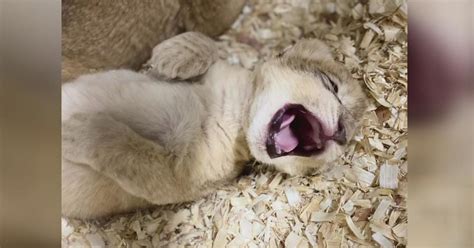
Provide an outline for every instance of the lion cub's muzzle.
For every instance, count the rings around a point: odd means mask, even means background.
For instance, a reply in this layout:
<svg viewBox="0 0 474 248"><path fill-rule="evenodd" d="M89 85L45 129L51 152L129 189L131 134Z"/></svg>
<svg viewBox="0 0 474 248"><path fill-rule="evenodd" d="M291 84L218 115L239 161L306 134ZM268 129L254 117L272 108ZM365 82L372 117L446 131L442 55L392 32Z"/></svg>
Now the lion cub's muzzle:
<svg viewBox="0 0 474 248"><path fill-rule="evenodd" d="M329 133L328 128L323 126L321 121L301 104L287 104L275 113L270 123L268 135L266 142L266 146L267 152L270 158L275 158L288 155L303 156L307 157L320 154L324 151L329 141L334 141L340 145L346 144L347 140L344 126L339 118L337 130L333 133Z"/></svg>

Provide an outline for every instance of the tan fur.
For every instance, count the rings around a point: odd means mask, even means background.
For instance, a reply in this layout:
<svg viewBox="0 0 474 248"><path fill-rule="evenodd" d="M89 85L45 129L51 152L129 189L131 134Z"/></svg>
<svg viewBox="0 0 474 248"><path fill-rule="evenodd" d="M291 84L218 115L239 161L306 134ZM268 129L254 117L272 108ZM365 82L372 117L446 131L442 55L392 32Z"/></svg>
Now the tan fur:
<svg viewBox="0 0 474 248"><path fill-rule="evenodd" d="M179 38L169 39L161 43L153 49L153 55L147 63L153 68L147 72L154 77L161 78L168 80L173 79L180 79L184 80L203 75L212 64L217 60L216 45L212 39L200 33L194 32L188 32L180 35Z"/></svg>
<svg viewBox="0 0 474 248"><path fill-rule="evenodd" d="M121 1L111 0L62 0L62 53L63 57L62 72L62 82L73 79L82 74L97 70L125 68L136 69L148 59L152 48L157 44L166 39L185 31L198 31L211 36L215 36L225 31L239 15L246 0L142 0L138 1L130 0Z"/></svg>
<svg viewBox="0 0 474 248"><path fill-rule="evenodd" d="M124 70L118 70L83 76L70 83L63 85L62 95L63 149L63 169L62 198L63 214L70 217L91 218L127 211L153 204L177 203L196 199L214 190L220 185L233 179L243 170L245 163L254 158L259 161L275 166L279 170L295 175L302 174L331 162L343 153L343 148L335 143L330 144L323 154L307 158L292 156L269 159L264 144L269 122L274 113L287 102L302 104L328 126L333 129L339 115L343 116L349 138L351 138L366 104L365 97L360 86L340 64L334 62L327 47L319 41L301 41L281 56L264 63L254 73L219 60L204 70L201 63L193 64L188 61L201 61L180 52L184 50L204 49L194 54L205 54L213 60L215 47L211 45L198 45L204 38L201 34L189 33L174 37L164 44L168 49L156 48L151 61L161 66L153 66L151 75L174 79L194 77L205 71L203 77L195 82L162 81L150 76ZM321 78L314 74L323 71L339 84L339 97L343 105L324 86ZM187 58L183 61L169 61L173 58ZM181 68L186 68L184 75L180 75ZM172 62L174 66L163 66Z"/></svg>

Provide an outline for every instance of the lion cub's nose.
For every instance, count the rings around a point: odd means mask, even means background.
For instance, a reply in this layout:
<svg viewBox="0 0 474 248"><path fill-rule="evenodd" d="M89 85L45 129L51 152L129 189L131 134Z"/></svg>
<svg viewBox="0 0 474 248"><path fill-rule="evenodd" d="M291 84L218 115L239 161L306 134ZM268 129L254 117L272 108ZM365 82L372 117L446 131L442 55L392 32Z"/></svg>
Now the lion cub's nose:
<svg viewBox="0 0 474 248"><path fill-rule="evenodd" d="M347 142L346 133L345 128L342 122L341 118L340 116L338 123L338 128L337 130L334 134L332 138L332 140L336 141L337 143L341 145L345 145Z"/></svg>

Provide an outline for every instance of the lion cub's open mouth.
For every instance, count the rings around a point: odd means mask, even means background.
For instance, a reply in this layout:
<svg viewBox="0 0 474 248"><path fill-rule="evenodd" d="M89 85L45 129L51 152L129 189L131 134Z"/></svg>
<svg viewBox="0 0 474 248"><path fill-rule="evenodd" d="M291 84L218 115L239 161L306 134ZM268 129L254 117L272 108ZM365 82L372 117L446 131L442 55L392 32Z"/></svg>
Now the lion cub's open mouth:
<svg viewBox="0 0 474 248"><path fill-rule="evenodd" d="M342 145L346 143L346 136L344 127L339 120L338 129L334 134L329 136L324 133L324 126L314 115L303 106L299 104L286 104L283 108L279 109L273 117L270 123L268 136L266 142L267 152L270 158L274 158L288 155L303 156L307 157L322 153L325 149L327 141L333 140Z"/></svg>

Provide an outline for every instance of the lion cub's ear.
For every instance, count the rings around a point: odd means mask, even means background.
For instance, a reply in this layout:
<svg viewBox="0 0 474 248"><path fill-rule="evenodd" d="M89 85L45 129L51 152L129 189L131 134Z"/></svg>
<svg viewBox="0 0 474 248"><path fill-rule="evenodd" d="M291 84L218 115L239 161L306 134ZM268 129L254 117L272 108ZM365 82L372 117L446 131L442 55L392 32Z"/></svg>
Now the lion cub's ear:
<svg viewBox="0 0 474 248"><path fill-rule="evenodd" d="M285 49L279 56L288 58L291 57L296 57L305 59L316 60L333 60L333 57L331 53L330 49L326 44L321 41L317 39L305 39L300 41L299 41L294 45Z"/></svg>

